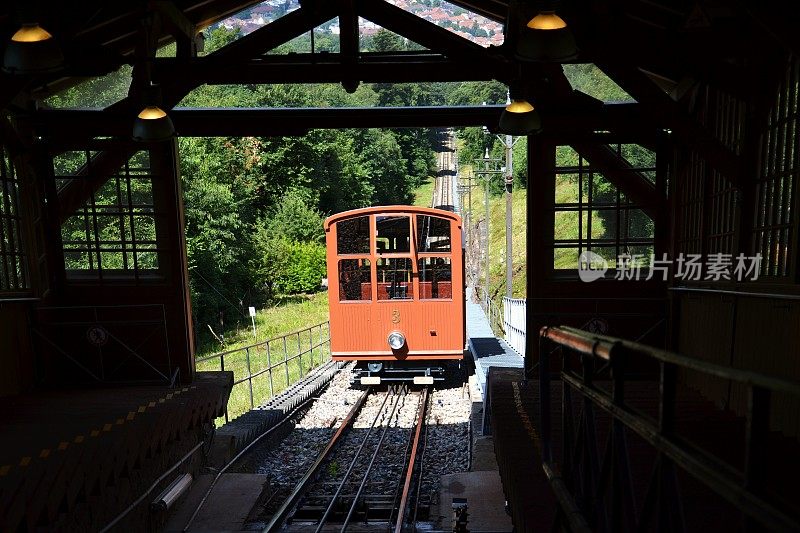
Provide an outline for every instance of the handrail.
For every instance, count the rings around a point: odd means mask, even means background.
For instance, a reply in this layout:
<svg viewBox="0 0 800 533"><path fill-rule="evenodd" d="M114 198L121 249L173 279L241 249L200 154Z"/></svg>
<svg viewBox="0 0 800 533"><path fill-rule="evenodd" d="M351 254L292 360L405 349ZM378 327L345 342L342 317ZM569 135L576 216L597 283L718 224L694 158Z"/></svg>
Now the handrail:
<svg viewBox="0 0 800 533"><path fill-rule="evenodd" d="M733 368L696 359L636 342L588 332L569 326L543 327L540 335L586 355L595 355L606 360L611 360L613 351L623 349L627 352L650 357L658 361L671 364L717 377L732 380L748 385L758 386L776 392L781 392L800 397L800 383L764 375L755 372Z"/></svg>
<svg viewBox="0 0 800 533"><path fill-rule="evenodd" d="M239 368L239 372L235 374L232 392L225 408L224 417L226 424L230 419L229 407L233 406L238 410L234 414L238 416L247 407L236 403L234 399L240 391L238 387L247 382L247 393L249 397L249 408L253 409L265 399L271 398L279 391L278 387L289 387L292 381L290 363L297 362L295 379L303 378L304 374L303 356L310 354L311 366L305 369L310 370L315 365L323 363L325 354L330 354L329 346L330 340L330 324L328 320L289 333L194 360L198 364L218 359L219 370L226 371L226 359L229 370ZM254 361L264 363L254 370L252 365ZM315 351L321 360L315 361ZM254 380L266 374L262 381ZM276 369L284 368L277 371L277 384L275 379ZM260 350L263 354L257 355Z"/></svg>
<svg viewBox="0 0 800 533"><path fill-rule="evenodd" d="M509 346L520 355L524 357L526 353L526 332L527 300L524 298L510 298L506 296L502 299L503 307L503 321L504 337Z"/></svg>
<svg viewBox="0 0 800 533"><path fill-rule="evenodd" d="M274 341L281 340L287 337L293 336L326 325L330 321L324 321L319 323L281 335L261 341L256 342L256 343L232 349L207 356L195 360L196 363L203 362L244 350L263 346Z"/></svg>
<svg viewBox="0 0 800 533"><path fill-rule="evenodd" d="M635 342L562 326L540 329L540 343L551 341L561 348L562 366L558 378L562 383L561 408L563 446L561 464L555 462L552 451L555 440L551 424L551 366L549 357L556 352L541 344L539 351L539 404L542 466L559 498L558 503L563 517L573 513L576 505L587 518L590 525L600 521L609 530L648 529L650 520L657 519L663 529L682 529L683 513L674 470L680 468L741 511L747 523L758 523L779 531L798 531L800 524L794 517L765 498L766 469L771 397L776 391L800 398L800 383L710 363ZM745 384L749 399L746 420L744 467L742 471L675 435L675 406L678 369L687 369ZM659 380L654 388L658 393L658 420L654 421L626 403L624 391L626 384L625 365L636 356L651 358L659 363ZM633 488L627 454L626 431L633 432L656 452L655 478L672 485L656 489L650 484L645 495L646 506L639 515L633 501ZM593 409L597 407L612 418L606 453L600 466L596 460L598 456ZM603 361L602 368L610 368L611 391L595 385L596 360ZM583 398L578 434L574 434L573 390ZM596 450L587 452L596 459L585 465L576 450L588 447ZM568 356L574 353L579 354L582 371L578 372ZM611 514L600 512L605 498L611 499ZM596 490L608 482L615 488L607 494ZM565 482L557 486L558 479L549 472L561 472ZM573 472L586 472L590 474L573 476ZM563 493L566 485L572 492Z"/></svg>
<svg viewBox="0 0 800 533"><path fill-rule="evenodd" d="M715 294L748 297L787 300L800 300L800 295L778 293L758 292L753 292L737 290L720 289L696 287L681 286L677 287L671 287L667 289L674 292L691 292Z"/></svg>

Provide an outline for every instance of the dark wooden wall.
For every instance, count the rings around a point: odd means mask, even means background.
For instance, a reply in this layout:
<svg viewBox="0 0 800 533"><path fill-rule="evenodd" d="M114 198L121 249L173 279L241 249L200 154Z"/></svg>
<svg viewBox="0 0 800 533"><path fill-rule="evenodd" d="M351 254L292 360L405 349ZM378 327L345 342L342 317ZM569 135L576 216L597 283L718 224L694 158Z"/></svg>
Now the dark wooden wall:
<svg viewBox="0 0 800 533"><path fill-rule="evenodd" d="M4 300L0 309L0 339L2 343L0 395L13 394L39 386L142 382L167 383L176 377L182 382L192 381L194 370L194 353L182 201L177 146L175 141L146 145L101 141L66 141L58 145L28 136L29 142L25 149L25 123L18 123L13 140L20 144L9 151L8 162L13 161L18 190L9 192L21 203L19 209L7 208L0 214L20 212L19 226L26 256L20 263L25 280L17 282L2 279ZM124 174L135 175L145 173L152 205L139 208L139 213L153 222L152 257L157 256L158 269L67 270L62 230L70 216L64 197L65 184L83 182L96 189ZM102 159L104 153L148 153L148 169L125 170L130 164L125 156L103 170L83 168L84 174L75 180L54 174L53 160L66 150L83 151ZM123 246L113 241L119 236L103 236L91 226L99 220L112 220L123 207L91 208L96 197L86 193L76 212L87 221L87 242L94 246L95 239L107 239L106 249ZM128 193L134 204L141 202L141 193ZM132 210L126 217L132 226L136 217Z"/></svg>
<svg viewBox="0 0 800 533"><path fill-rule="evenodd" d="M665 283L656 279L620 281L614 280L612 271L607 278L588 283L581 281L575 271L555 270L553 260L554 216L556 177L556 147L571 145L570 136L552 137L543 134L535 137L529 137L528 150L529 167L527 205L527 238L528 262L527 295L527 368L532 371L538 360L538 332L542 326L563 325L592 329L596 323L608 328L601 332L613 336L637 339L653 345L665 346L667 307ZM655 217L654 251L657 256L666 251L664 226L666 222L662 214ZM581 140L582 147L592 144L603 148L616 139ZM658 164L658 185L662 184L668 168ZM625 184L621 183L619 188L624 191Z"/></svg>
<svg viewBox="0 0 800 533"><path fill-rule="evenodd" d="M800 381L800 291L797 260L798 219L797 200L799 127L798 103L800 64L795 58L788 60L779 76L762 80L762 86L748 98L736 98L710 87L701 87L693 96L693 115L739 158L740 172L736 176L719 172L690 147L675 146L674 161L678 171L671 187L674 228L671 244L672 253L725 254L752 256L759 252L763 258L758 280L674 281L670 296L672 304L672 329L671 346L677 351L708 361ZM742 391L722 380L685 375L685 381L722 406L744 413L748 402ZM776 398L772 403L772 426L790 435L798 435L800 423L800 403L790 398Z"/></svg>

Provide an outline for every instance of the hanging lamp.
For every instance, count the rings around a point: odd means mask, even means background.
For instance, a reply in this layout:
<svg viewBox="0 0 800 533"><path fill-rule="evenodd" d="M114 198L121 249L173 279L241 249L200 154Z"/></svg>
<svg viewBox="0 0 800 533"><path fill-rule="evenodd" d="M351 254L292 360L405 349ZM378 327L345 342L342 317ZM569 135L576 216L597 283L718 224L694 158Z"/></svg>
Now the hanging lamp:
<svg viewBox="0 0 800 533"><path fill-rule="evenodd" d="M36 22L22 23L19 30L14 33L6 47L3 58L2 70L11 74L28 75L46 73L56 71L64 65L64 57L58 44L51 34Z"/></svg>

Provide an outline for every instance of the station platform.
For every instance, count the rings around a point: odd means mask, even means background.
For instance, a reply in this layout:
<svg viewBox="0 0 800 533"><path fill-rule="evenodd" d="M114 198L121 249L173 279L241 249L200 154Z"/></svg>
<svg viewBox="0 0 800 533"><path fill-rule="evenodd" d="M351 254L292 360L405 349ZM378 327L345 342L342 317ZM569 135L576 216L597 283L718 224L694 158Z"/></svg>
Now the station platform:
<svg viewBox="0 0 800 533"><path fill-rule="evenodd" d="M475 372L483 397L487 398L487 378L490 368L494 367L523 369L524 365L524 358L509 346L505 340L497 338L490 327L488 319L480 305L473 300L474 288L468 288L466 307L466 325L468 345L475 365Z"/></svg>
<svg viewBox="0 0 800 533"><path fill-rule="evenodd" d="M67 530L72 531L96 531L105 527L142 494L166 471L200 443L215 419L223 414L233 382L232 372L197 372L193 383L172 388L164 386L122 386L73 390L69 389L51 390L4 398L4 415L0 421L0 525L0 531ZM149 521L149 499L119 523L118 530L135 530ZM150 496L154 498L163 487L159 485ZM174 476L164 479L165 486Z"/></svg>

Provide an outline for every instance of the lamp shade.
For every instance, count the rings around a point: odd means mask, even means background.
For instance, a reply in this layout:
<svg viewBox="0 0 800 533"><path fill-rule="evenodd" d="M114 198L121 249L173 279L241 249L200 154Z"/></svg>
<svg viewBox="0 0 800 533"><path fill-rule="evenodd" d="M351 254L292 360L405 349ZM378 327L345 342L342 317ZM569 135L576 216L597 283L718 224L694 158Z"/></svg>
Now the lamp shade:
<svg viewBox="0 0 800 533"><path fill-rule="evenodd" d="M516 54L520 59L538 61L564 62L575 59L579 53L572 31L565 27L560 29L546 30L526 29L521 35L516 47Z"/></svg>
<svg viewBox="0 0 800 533"><path fill-rule="evenodd" d="M499 130L503 133L513 135L529 135L538 132L541 128L541 120L539 114L529 102L515 99L508 105L502 113L499 122Z"/></svg>
<svg viewBox="0 0 800 533"><path fill-rule="evenodd" d="M176 134L173 122L164 110L157 106L153 105L148 105L139 113L134 122L132 139L139 142L154 142L167 140L173 138Z"/></svg>
<svg viewBox="0 0 800 533"><path fill-rule="evenodd" d="M527 24L528 28L536 30L556 30L566 28L567 25L565 21L554 12L549 11L547 12L542 12L533 17Z"/></svg>
<svg viewBox="0 0 800 533"><path fill-rule="evenodd" d="M23 24L23 25L12 37L6 48L3 59L3 70L11 74L38 74L51 72L63 67L64 57L53 36L37 23Z"/></svg>

